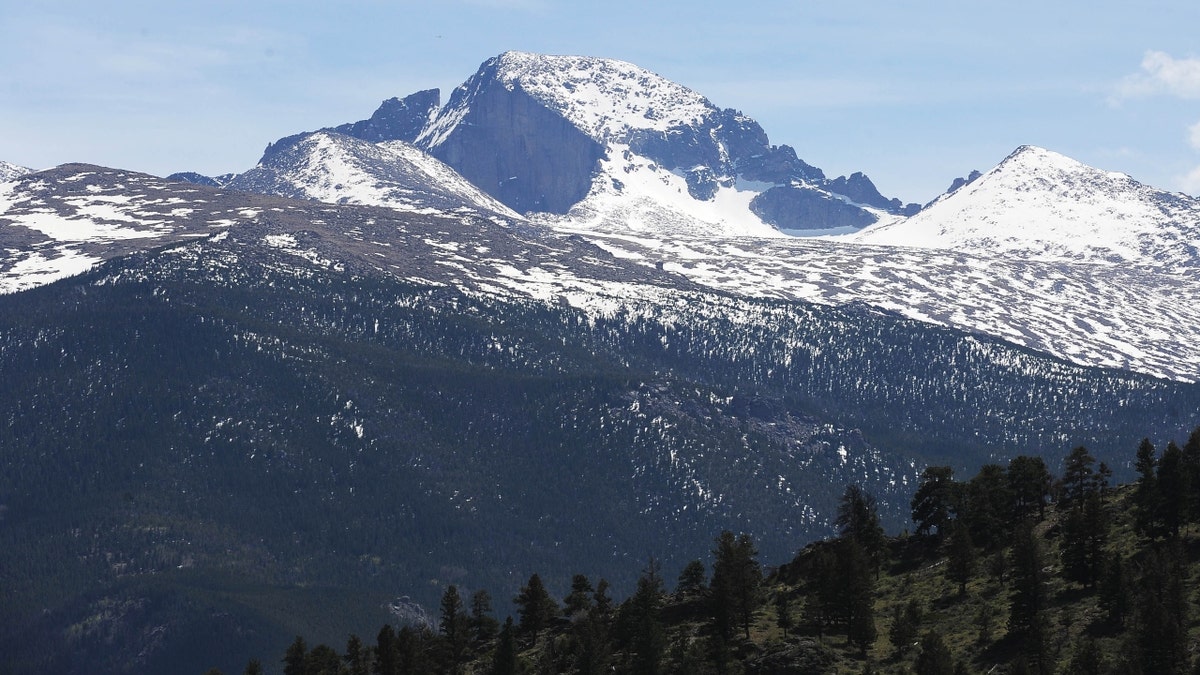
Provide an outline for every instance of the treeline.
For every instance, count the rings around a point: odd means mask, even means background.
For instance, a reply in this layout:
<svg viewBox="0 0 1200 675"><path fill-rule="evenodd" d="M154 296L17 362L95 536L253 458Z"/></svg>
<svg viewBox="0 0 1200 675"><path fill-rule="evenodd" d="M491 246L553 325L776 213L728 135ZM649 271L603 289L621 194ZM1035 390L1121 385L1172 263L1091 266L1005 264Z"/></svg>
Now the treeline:
<svg viewBox="0 0 1200 675"><path fill-rule="evenodd" d="M990 463L967 481L958 481L949 467L931 466L924 471L911 502L913 534L885 537L873 495L856 484L847 487L838 506L838 537L812 544L779 569L764 570L751 536L725 531L714 540L710 568L698 559L686 564L669 591L657 561L648 561L630 598L615 603L608 582L576 574L565 597L555 598L534 573L513 600L517 615L498 621L487 590L463 597L455 585L444 589L437 628L385 625L370 645L351 635L342 653L324 644L311 648L298 636L280 662L284 675L354 675L570 673L914 673L921 675L968 673L1160 674L1199 672L1195 569L1200 558L1200 532L1190 527L1200 521L1200 427L1180 446L1172 441L1160 452L1146 439L1136 450L1137 481L1126 486L1111 486L1109 468L1080 446L1069 452L1057 477L1040 457L1017 456L1005 466ZM263 663L251 661L244 673L264 673Z"/></svg>

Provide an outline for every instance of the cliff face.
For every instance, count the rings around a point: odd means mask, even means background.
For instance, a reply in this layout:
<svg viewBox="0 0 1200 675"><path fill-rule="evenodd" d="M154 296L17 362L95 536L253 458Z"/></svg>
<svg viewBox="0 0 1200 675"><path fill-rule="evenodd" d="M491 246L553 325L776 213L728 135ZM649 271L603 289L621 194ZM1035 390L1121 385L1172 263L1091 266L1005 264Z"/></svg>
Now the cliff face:
<svg viewBox="0 0 1200 675"><path fill-rule="evenodd" d="M586 196L591 187L593 173L603 153L603 147L558 114L549 110L519 87L507 88L497 82L486 82L477 93L464 117L439 145L430 150L433 155L455 169L475 185L519 213L535 211L562 214Z"/></svg>

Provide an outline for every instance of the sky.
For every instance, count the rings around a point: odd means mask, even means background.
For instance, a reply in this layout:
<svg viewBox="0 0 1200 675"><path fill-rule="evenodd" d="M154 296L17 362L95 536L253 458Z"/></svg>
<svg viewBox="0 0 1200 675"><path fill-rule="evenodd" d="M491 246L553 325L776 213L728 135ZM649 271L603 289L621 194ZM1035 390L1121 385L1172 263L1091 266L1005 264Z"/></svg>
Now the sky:
<svg viewBox="0 0 1200 675"><path fill-rule="evenodd" d="M944 2L909 0L710 2L706 0L454 0L120 1L0 1L0 159L39 170L67 162L86 162L162 175L184 170L214 175L251 169L268 143L285 135L367 118L383 99L437 86L446 97L487 59L507 50L597 56L627 60L696 90L720 107L736 108L760 122L774 144L785 144L831 177L863 170L887 196L924 204L972 169L988 170L1023 143L1042 146L1103 169L1123 172L1156 187L1200 195L1200 8L1196 0Z"/></svg>

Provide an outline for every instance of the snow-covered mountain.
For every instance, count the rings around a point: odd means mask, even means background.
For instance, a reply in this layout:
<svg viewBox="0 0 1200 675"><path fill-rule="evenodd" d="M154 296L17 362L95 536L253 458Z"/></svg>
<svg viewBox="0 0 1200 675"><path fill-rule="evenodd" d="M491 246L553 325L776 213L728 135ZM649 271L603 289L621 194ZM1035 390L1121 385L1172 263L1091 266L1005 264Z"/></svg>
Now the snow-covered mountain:
<svg viewBox="0 0 1200 675"><path fill-rule="evenodd" d="M828 180L820 170L800 160L789 146L772 146L760 125L736 110L718 108L700 94L630 63L608 59L507 52L484 63L478 72L451 94L450 99L418 136L415 143L457 170L474 184L517 211L549 223L569 220L573 225L598 231L729 236L779 236L779 230L807 231L854 230L916 208L883 198L863 174Z"/></svg>
<svg viewBox="0 0 1200 675"><path fill-rule="evenodd" d="M941 197L918 214L906 220L875 225L852 236L855 241L876 245L920 247L1016 258L1148 266L1168 272L1183 273L1200 267L1200 200L1180 194L1164 192L1138 182L1127 175L1093 168L1057 153L1037 147L1023 146L982 176Z"/></svg>
<svg viewBox="0 0 1200 675"><path fill-rule="evenodd" d="M335 203L382 206L402 211L438 212L471 211L517 219L521 217L481 191L443 163L402 140L390 140L374 143L331 131L319 131L287 138L270 146L257 166L231 180L227 187L242 191Z"/></svg>
<svg viewBox="0 0 1200 675"><path fill-rule="evenodd" d="M11 181L25 174L32 172L32 170L21 166L6 162L0 160L0 183Z"/></svg>

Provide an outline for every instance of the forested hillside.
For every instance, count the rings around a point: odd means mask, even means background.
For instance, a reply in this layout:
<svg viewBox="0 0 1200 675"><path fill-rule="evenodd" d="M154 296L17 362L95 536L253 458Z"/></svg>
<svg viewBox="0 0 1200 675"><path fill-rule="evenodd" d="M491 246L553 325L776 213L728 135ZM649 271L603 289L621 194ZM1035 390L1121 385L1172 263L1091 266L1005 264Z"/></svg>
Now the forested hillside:
<svg viewBox="0 0 1200 675"><path fill-rule="evenodd" d="M1021 456L1003 465L989 463L967 481L956 480L949 466L927 467L912 502L913 531L898 537L884 537L873 496L857 485L847 487L839 503L837 536L807 546L787 564L765 568L752 536L725 531L715 538L711 550L684 566L674 581L654 558L646 561L637 582L618 603L608 581L577 573L561 600L548 592L539 575L534 572L513 599L517 612L498 622L491 594L482 589L465 598L455 585L444 590L437 624L386 626L366 640L351 634L343 651L297 637L280 659L250 660L244 673L280 672L290 675L469 673L504 675L519 673L910 673L932 675L964 673L1169 674L1199 670L1200 519L1200 427L1182 447L1171 441L1160 453L1146 440L1136 450L1138 477L1132 484L1112 486L1108 468L1081 445L1070 452L1056 477L1041 458Z"/></svg>
<svg viewBox="0 0 1200 675"><path fill-rule="evenodd" d="M0 650L13 672L173 672L218 649L237 662L303 632L315 641L332 641L349 626L362 633L389 617L432 614L445 588L490 589L504 611L532 568L541 568L546 586L560 593L584 564L619 588L632 588L649 555L677 570L723 530L749 533L766 560L784 560L805 543L832 534L841 486L857 483L876 496L881 523L899 532L923 466L947 464L962 472L1021 454L1047 453L1081 441L1106 458L1148 433L1158 440L1185 431L1200 408L1200 387L1118 371L1082 368L987 338L928 326L861 307L837 308L664 289L641 300L612 300L607 310L442 285L422 285L312 264L293 253L232 235L109 262L86 275L0 299L0 504L0 569L8 594L0 620Z"/></svg>

